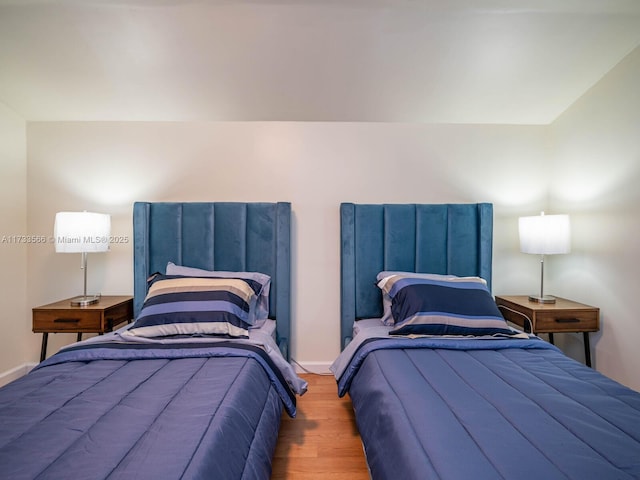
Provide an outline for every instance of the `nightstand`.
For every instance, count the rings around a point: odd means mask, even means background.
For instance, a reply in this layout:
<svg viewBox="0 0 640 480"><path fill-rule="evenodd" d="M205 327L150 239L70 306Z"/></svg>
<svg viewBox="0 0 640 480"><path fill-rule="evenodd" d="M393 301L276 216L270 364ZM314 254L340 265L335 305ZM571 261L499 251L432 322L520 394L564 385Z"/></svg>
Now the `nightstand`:
<svg viewBox="0 0 640 480"><path fill-rule="evenodd" d="M113 327L125 322L130 322L133 317L133 298L129 296L101 296L98 303L82 307L70 305L71 298L41 306L32 309L32 329L34 333L43 333L40 361L44 360L46 356L48 333L77 333L77 340L80 341L83 333L96 333L101 334L112 331Z"/></svg>
<svg viewBox="0 0 640 480"><path fill-rule="evenodd" d="M583 332L585 356L585 362L587 366L591 366L591 361L589 337L589 332L599 331L599 308L583 304L562 298L556 297L556 303L550 304L543 304L535 302L529 300L527 295L517 296L496 296L495 301L505 319L520 326L525 330L536 334L541 333L549 333L549 342L553 344L553 333Z"/></svg>

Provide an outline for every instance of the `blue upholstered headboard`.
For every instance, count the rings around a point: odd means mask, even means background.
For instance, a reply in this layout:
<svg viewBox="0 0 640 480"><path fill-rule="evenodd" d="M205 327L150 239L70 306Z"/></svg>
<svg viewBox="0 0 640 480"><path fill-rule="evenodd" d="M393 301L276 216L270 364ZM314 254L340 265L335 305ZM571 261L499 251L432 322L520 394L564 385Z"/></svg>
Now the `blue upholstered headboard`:
<svg viewBox="0 0 640 480"><path fill-rule="evenodd" d="M351 340L354 319L382 317L382 301L381 294L375 283L377 274L381 271L406 271L423 273L452 274L460 276L479 276L485 279L491 288L493 205L488 203L468 204L395 204L373 205L343 203L340 210L341 216L341 349Z"/></svg>
<svg viewBox="0 0 640 480"><path fill-rule="evenodd" d="M159 203L135 202L133 214L134 251L134 314L138 315L147 292L147 277L156 272L165 272L167 262L209 270L250 271L262 272L271 276L269 317L277 320L277 341L284 356L289 360L290 318L290 227L291 203L242 203L224 202L202 203Z"/></svg>

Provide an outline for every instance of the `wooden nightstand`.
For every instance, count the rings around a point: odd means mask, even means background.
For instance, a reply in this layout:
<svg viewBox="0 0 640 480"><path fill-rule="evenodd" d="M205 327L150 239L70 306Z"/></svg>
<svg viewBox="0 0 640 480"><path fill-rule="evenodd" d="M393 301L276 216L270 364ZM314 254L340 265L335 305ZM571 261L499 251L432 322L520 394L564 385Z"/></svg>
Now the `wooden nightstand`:
<svg viewBox="0 0 640 480"><path fill-rule="evenodd" d="M70 298L53 303L33 308L32 313L32 329L34 333L43 333L40 361L44 360L46 356L48 333L78 333L77 338L80 342L83 333L97 333L101 334L112 331L114 327L124 322L130 322L133 317L133 298L129 296L102 296L98 303L82 307L70 306Z"/></svg>
<svg viewBox="0 0 640 480"><path fill-rule="evenodd" d="M535 302L529 300L527 295L517 296L496 296L495 301L505 319L520 326L525 330L536 334L549 333L549 341L553 344L553 333L579 332L583 333L586 366L591 366L590 346L588 333L599 331L599 308L556 297L556 303L550 304L543 304Z"/></svg>

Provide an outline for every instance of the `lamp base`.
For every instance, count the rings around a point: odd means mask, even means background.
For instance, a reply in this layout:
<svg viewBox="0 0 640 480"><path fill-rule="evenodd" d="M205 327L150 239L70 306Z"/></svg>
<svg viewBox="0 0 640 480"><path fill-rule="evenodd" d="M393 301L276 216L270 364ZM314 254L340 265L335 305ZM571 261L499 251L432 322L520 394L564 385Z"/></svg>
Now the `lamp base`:
<svg viewBox="0 0 640 480"><path fill-rule="evenodd" d="M551 304L556 303L556 298L552 296L544 295L543 296L537 295L531 295L528 297L530 301L543 304Z"/></svg>
<svg viewBox="0 0 640 480"><path fill-rule="evenodd" d="M99 302L101 295L85 295L72 298L70 302L71 306L78 306L82 307L94 304Z"/></svg>

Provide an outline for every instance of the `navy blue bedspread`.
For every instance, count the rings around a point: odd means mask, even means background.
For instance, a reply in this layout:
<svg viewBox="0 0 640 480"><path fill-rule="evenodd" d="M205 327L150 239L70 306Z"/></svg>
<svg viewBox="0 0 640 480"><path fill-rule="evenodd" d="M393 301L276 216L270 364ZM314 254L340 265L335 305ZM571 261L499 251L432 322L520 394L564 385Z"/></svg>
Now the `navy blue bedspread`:
<svg viewBox="0 0 640 480"><path fill-rule="evenodd" d="M216 344L194 348L158 348L145 345L125 348L92 348L68 349L52 357L32 372L0 390L0 478L7 479L232 479L268 479L283 407L291 414L295 414L294 398L283 384L265 356L252 348Z"/></svg>
<svg viewBox="0 0 640 480"><path fill-rule="evenodd" d="M387 349L390 339L371 341L386 347L378 351L368 342L362 359L355 355L353 361L361 363L358 369L345 371L351 380L341 379L348 388L373 479L456 479L538 479L640 479L640 394L567 357L554 348L506 348L502 349L410 348Z"/></svg>

